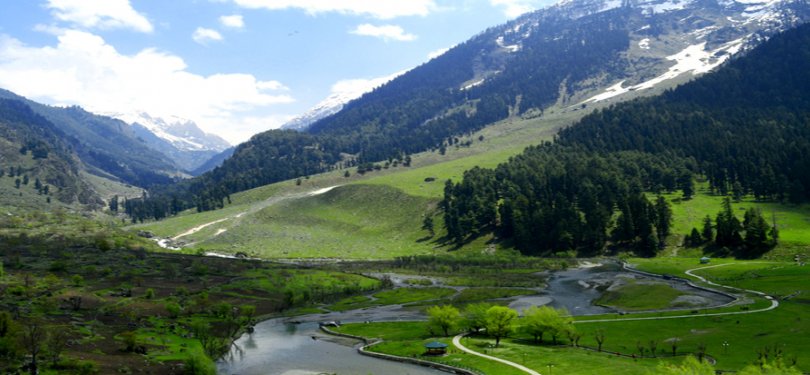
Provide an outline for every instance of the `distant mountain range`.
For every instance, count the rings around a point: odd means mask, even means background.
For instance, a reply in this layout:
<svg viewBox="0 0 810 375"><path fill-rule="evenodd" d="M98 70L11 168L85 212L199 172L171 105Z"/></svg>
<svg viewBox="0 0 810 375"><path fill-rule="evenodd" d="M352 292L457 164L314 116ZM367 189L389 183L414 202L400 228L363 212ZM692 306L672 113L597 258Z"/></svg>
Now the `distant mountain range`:
<svg viewBox="0 0 810 375"><path fill-rule="evenodd" d="M171 159L149 147L135 135L131 127L121 121L88 112L79 107L53 107L32 101L0 88L0 98L17 101L30 108L33 113L43 118L61 132L60 136L81 161L88 172L104 177L143 187L159 184L168 184L183 174Z"/></svg>
<svg viewBox="0 0 810 375"><path fill-rule="evenodd" d="M144 112L133 112L131 113L107 113L106 115L123 121L131 125L134 133L150 147L164 154L170 158L182 169L192 174L212 158L232 146L228 142L216 135L203 132L194 121L173 116L164 118L152 116Z"/></svg>

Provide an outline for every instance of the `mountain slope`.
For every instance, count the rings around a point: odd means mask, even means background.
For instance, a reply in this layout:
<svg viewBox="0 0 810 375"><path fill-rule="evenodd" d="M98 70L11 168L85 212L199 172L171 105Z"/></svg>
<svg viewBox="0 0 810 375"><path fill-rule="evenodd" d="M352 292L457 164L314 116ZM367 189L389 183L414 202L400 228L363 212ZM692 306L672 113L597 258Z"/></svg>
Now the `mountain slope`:
<svg viewBox="0 0 810 375"><path fill-rule="evenodd" d="M273 182L374 161L404 159L406 155L426 150L442 150L457 143L455 139L503 119L542 117L552 112L578 111L594 102L602 103L654 94L715 68L734 54L747 49L774 33L810 19L807 3L803 1L740 2L728 1L634 2L575 0L526 15L504 25L487 30L435 59L408 72L345 106L341 111L314 124L305 133L291 134L280 131L266 132L239 146L232 157L220 167L181 188L188 205L209 201L203 208L220 206L228 194ZM298 144L298 148L280 147L281 142Z"/></svg>
<svg viewBox="0 0 810 375"><path fill-rule="evenodd" d="M27 104L18 100L0 99L0 204L18 207L35 208L47 206L51 203L51 197L65 204L79 203L86 205L96 206L102 203L100 198L86 181L81 176L82 164L72 152L70 146L63 141L65 134L53 124L43 117L33 112Z"/></svg>
<svg viewBox="0 0 810 375"><path fill-rule="evenodd" d="M709 181L711 190L725 196L730 192L739 197L751 194L758 200L803 202L810 198L810 164L806 157L810 151L810 25L804 25L776 36L747 55L730 63L713 73L659 96L620 104L587 116L579 123L561 131L555 143L534 147L493 170L475 169L468 171L460 183L446 185L443 207L449 236L461 244L472 236L496 231L502 239L513 241L517 248L528 254L546 254L557 251L576 250L590 254L603 248L610 237L616 244L630 244L643 255L653 255L664 243L668 235L669 221L661 218L663 204L650 205L643 192L683 191L683 200L694 195L693 174L703 174ZM746 235L746 242L728 246L736 256L755 257L768 250L762 235L757 243ZM721 225L717 223L718 248L720 244ZM617 209L620 213L614 223L613 214Z"/></svg>
<svg viewBox="0 0 810 375"><path fill-rule="evenodd" d="M24 102L35 113L45 118L59 129L64 135L63 141L71 147L91 173L143 187L159 184L167 184L173 182L179 171L172 161L163 155L154 151L137 138L128 125L121 121L90 113L78 107L52 107L31 101L8 91L0 89L0 97Z"/></svg>

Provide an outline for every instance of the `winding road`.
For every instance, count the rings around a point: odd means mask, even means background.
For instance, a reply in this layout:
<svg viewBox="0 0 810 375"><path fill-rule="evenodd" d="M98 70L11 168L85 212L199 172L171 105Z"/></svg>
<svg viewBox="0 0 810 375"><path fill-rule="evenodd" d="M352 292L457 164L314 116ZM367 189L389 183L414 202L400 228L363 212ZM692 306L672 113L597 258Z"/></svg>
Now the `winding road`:
<svg viewBox="0 0 810 375"><path fill-rule="evenodd" d="M701 281L710 285L738 291L752 293L763 297L771 302L770 306L765 308L754 310L712 313L666 316L662 317L649 317L606 319L598 319L574 321L575 324L590 323L604 323L628 321L656 320L671 319L682 319L700 317L750 314L764 312L772 310L779 306L779 302L774 298L762 292L732 287L715 283L693 273L700 270L719 267L729 265L735 263L725 263L723 264L715 265L696 268L685 271L684 273ZM463 333L454 337L452 343L459 349L467 353L505 364L518 369L532 375L541 375L540 373L517 363L474 351L462 345L460 339L469 333Z"/></svg>

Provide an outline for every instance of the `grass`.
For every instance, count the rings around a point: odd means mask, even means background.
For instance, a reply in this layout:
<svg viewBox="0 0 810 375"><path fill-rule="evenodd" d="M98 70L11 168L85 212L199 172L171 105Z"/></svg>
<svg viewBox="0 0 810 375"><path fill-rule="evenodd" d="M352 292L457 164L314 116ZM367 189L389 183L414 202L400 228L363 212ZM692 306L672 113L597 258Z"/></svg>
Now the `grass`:
<svg viewBox="0 0 810 375"><path fill-rule="evenodd" d="M396 189L383 186L353 185L336 188L324 194L305 199L287 200L265 208L241 220L240 224L217 236L197 243L198 248L231 253L239 251L258 257L273 258L331 258L354 259L383 259L406 255L434 253L440 245L436 243L437 237L429 237L427 232L421 229L423 214L434 209L436 201L407 195ZM198 233L205 238L206 233ZM213 231L214 227L205 229Z"/></svg>
<svg viewBox="0 0 810 375"><path fill-rule="evenodd" d="M455 290L449 288L433 287L427 287L425 288L400 288L378 292L372 295L373 299L366 296L354 296L343 299L327 307L330 310L337 311L341 311L365 308L375 306L402 304L411 304L419 302L437 301L445 299L455 294Z"/></svg>
<svg viewBox="0 0 810 375"><path fill-rule="evenodd" d="M511 339L503 339L499 348L493 348L494 341L488 338L463 338L462 344L476 351L506 359L526 366L542 373L547 373L548 365L554 364L553 373L567 374L621 373L626 374L647 374L658 365L659 359L635 360L566 347L554 347L538 346ZM370 338L379 338L385 340L382 344L372 346L369 350L390 354L424 359L473 369L486 374L523 374L519 370L493 361L462 353L451 344L450 338L431 336L425 322L387 322L385 323L350 324L338 327L339 332ZM423 344L435 340L446 343L450 346L447 357L420 357L425 350Z"/></svg>
<svg viewBox="0 0 810 375"><path fill-rule="evenodd" d="M746 196L739 202L733 204L736 215L742 221L745 210L754 206L760 209L765 219L770 222L775 218L777 226L780 232L780 246L803 245L810 245L810 204L796 205L789 205L771 202L761 202L754 200L751 196ZM694 227L701 231L704 218L708 215L714 221L721 208L723 197L718 195L712 195L708 190L706 183L697 185L699 193L689 200L682 200L680 193L664 195L672 204L673 214L674 219L671 233L681 235L689 234Z"/></svg>
<svg viewBox="0 0 810 375"><path fill-rule="evenodd" d="M317 258L388 259L402 255L427 254L437 251L435 239L426 237L426 232L420 230L422 217L435 211L436 203L442 197L444 181L448 179L460 179L464 171L475 166L492 167L521 152L525 147L550 139L556 130L582 116L584 111L568 112L558 111L542 118L505 120L469 136L474 141L471 147L449 148L445 155L429 152L412 155L412 167L392 167L360 176L352 169L350 178L343 177L344 171L333 171L303 179L300 186L292 180L265 186L232 195L232 204L221 210L200 213L190 210L160 222L132 225L132 230L146 230L162 237L173 237L201 225L220 221L193 234L181 237L182 241L193 244L188 251L193 252L199 249L232 253L239 251L266 258ZM489 238L483 237L464 247L474 252L487 249ZM321 196L306 197L306 191L351 184ZM441 226L441 215L434 217L437 227ZM434 182L424 182L427 177L436 178Z"/></svg>
<svg viewBox="0 0 810 375"><path fill-rule="evenodd" d="M630 282L613 290L605 291L599 299L595 302L598 304L618 308L627 311L652 310L670 308L677 297L686 294L664 283L646 283Z"/></svg>

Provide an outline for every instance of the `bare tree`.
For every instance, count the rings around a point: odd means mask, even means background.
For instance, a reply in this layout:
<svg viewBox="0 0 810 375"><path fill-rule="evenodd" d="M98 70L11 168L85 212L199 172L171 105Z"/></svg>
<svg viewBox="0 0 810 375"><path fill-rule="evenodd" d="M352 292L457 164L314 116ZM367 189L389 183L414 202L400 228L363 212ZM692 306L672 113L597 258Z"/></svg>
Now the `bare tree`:
<svg viewBox="0 0 810 375"><path fill-rule="evenodd" d="M598 347L598 351L601 352L602 350L602 346L605 340L605 333L603 329L597 329L595 333L594 334L595 340L597 341Z"/></svg>
<svg viewBox="0 0 810 375"><path fill-rule="evenodd" d="M31 357L31 361L28 367L30 374L35 375L38 373L37 359L42 349L43 343L47 337L47 333L43 326L39 318L29 317L22 321L22 333L20 336L20 344Z"/></svg>
<svg viewBox="0 0 810 375"><path fill-rule="evenodd" d="M649 348L651 353L653 357L656 357L656 351L658 343L656 340L650 340L649 343Z"/></svg>
<svg viewBox="0 0 810 375"><path fill-rule="evenodd" d="M698 359L701 363L705 357L706 353L706 346L705 342L702 342L698 344L697 349L697 353Z"/></svg>
<svg viewBox="0 0 810 375"><path fill-rule="evenodd" d="M671 345L672 351L672 356L676 356L678 344L679 344L680 340L680 339L676 337L669 340Z"/></svg>
<svg viewBox="0 0 810 375"><path fill-rule="evenodd" d="M56 365L59 361L61 354L67 346L69 340L71 335L71 329L66 326L57 326L49 328L50 333L45 342L45 347L47 354L53 365Z"/></svg>

